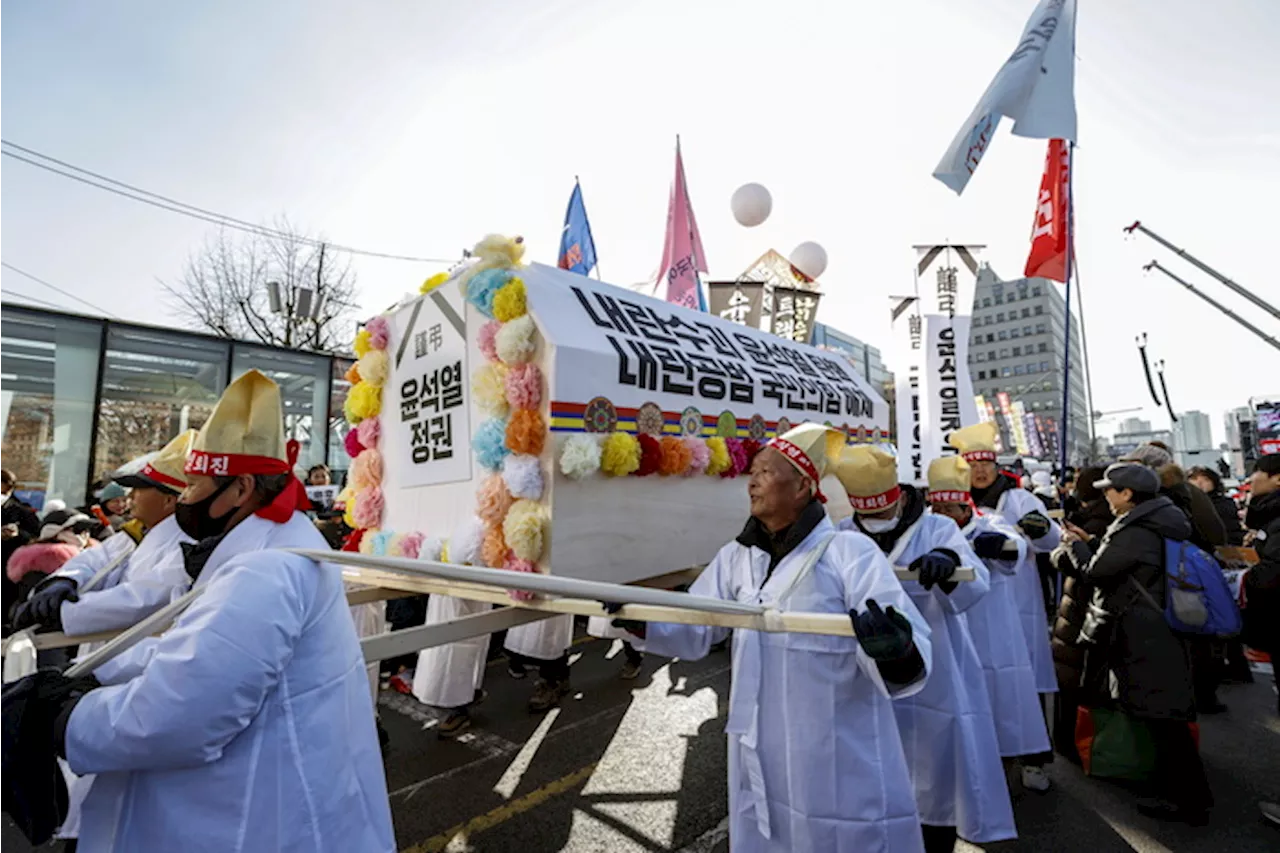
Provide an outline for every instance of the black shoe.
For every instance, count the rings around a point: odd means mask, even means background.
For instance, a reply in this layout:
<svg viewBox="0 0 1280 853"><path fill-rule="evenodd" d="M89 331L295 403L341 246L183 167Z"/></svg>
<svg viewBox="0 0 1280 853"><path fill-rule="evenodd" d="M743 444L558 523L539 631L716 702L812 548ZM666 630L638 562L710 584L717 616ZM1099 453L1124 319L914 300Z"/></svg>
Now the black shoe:
<svg viewBox="0 0 1280 853"><path fill-rule="evenodd" d="M471 717L466 707L451 710L437 728L437 737L444 740L453 739L471 727Z"/></svg>
<svg viewBox="0 0 1280 853"><path fill-rule="evenodd" d="M1169 801L1157 798L1143 798L1138 801L1136 805L1137 810L1144 815L1159 820L1185 823L1192 826L1204 826L1208 824L1209 818L1209 809L1197 810L1185 809Z"/></svg>
<svg viewBox="0 0 1280 853"><path fill-rule="evenodd" d="M559 705L561 699L568 694L570 687L568 680L553 682L540 679L536 682L533 694L528 703L528 708L531 713L541 713Z"/></svg>
<svg viewBox="0 0 1280 853"><path fill-rule="evenodd" d="M1260 802L1259 807L1264 820L1273 826L1280 827L1280 806L1274 803Z"/></svg>

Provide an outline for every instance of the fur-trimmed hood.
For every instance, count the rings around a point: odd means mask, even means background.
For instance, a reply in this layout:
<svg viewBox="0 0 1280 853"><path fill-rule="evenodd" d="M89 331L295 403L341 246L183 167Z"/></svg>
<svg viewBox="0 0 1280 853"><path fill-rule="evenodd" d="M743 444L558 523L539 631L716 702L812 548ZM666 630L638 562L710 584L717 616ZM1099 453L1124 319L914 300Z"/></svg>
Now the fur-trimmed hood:
<svg viewBox="0 0 1280 853"><path fill-rule="evenodd" d="M73 557L80 553L82 549L75 545L63 542L39 542L22 546L13 553L6 568L7 577L15 583L20 582L27 574L35 572L47 575L55 572Z"/></svg>
<svg viewBox="0 0 1280 853"><path fill-rule="evenodd" d="M1169 489L1187 482L1185 470L1175 463L1172 462L1159 466L1156 470L1160 478L1162 488Z"/></svg>

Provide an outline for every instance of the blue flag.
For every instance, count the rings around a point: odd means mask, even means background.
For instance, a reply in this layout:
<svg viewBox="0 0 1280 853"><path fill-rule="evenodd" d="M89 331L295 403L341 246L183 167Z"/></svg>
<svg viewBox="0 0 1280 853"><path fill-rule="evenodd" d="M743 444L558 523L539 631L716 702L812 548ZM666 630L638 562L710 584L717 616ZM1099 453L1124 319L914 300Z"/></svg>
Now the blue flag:
<svg viewBox="0 0 1280 853"><path fill-rule="evenodd" d="M562 233L558 266L563 269L587 276L596 265L596 253L580 185L575 183L566 214L564 227Z"/></svg>

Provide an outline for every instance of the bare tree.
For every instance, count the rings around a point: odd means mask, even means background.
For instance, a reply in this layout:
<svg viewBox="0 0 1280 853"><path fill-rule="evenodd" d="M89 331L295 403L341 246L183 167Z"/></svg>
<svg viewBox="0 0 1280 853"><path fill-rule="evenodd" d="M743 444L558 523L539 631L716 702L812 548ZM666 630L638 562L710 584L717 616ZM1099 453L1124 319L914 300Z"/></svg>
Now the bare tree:
<svg viewBox="0 0 1280 853"><path fill-rule="evenodd" d="M331 352L349 350L354 330L355 275L348 259L327 248L323 241L300 234L283 218L256 235L220 231L189 257L181 279L173 283L161 282L174 301L175 312L191 326L230 338L256 340L275 346ZM279 283L280 312L273 312L267 283ZM309 291L313 316L296 317L306 305L304 290Z"/></svg>

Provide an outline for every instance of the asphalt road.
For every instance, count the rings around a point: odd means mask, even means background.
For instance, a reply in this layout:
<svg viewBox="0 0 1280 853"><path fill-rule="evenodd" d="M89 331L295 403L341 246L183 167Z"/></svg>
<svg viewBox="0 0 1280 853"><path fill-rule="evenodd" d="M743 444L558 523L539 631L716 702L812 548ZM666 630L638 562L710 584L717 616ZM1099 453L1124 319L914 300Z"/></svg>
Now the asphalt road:
<svg viewBox="0 0 1280 853"><path fill-rule="evenodd" d="M642 676L632 683L619 680L620 646L580 636L574 648L573 692L556 711L530 715L525 706L534 679L512 680L500 658L491 663L486 679L489 698L476 712L474 729L455 743L436 738L437 713L390 690L381 694L381 715L393 739L386 769L400 851L607 851L613 853L636 851L727 851L724 727L729 685L729 654L720 651L697 663L647 658ZM1021 839L989 850L1186 853L1280 851L1280 830L1261 823L1255 805L1259 799L1280 800L1280 722L1269 682L1222 689L1229 713L1202 720L1202 752L1218 804L1206 828L1159 824L1133 810L1133 794L1118 786L1087 778L1061 758L1048 768L1056 786L1046 795L1024 794L1015 806ZM2 839L6 853L30 850L7 824Z"/></svg>

